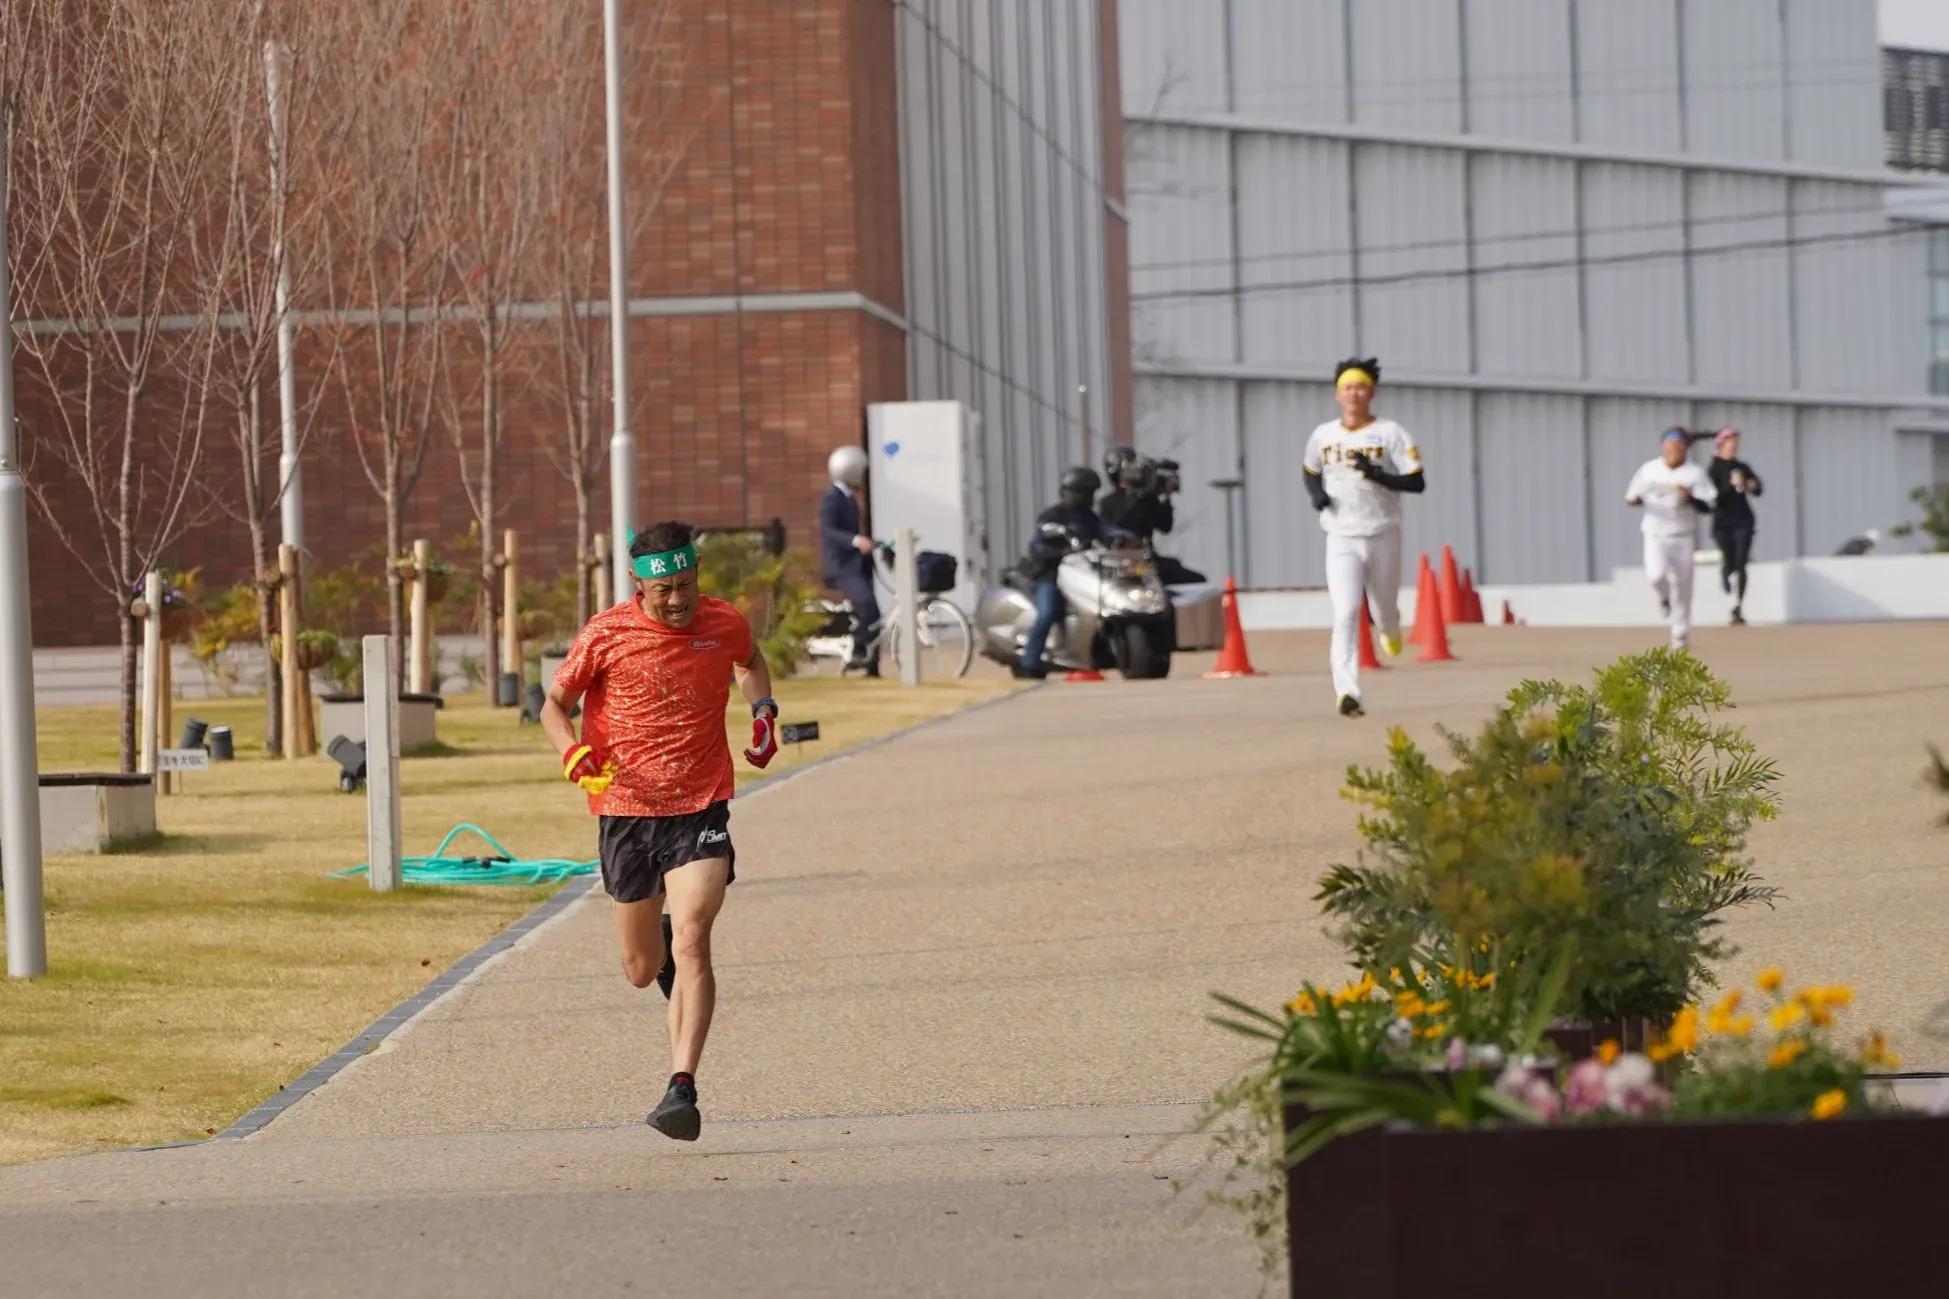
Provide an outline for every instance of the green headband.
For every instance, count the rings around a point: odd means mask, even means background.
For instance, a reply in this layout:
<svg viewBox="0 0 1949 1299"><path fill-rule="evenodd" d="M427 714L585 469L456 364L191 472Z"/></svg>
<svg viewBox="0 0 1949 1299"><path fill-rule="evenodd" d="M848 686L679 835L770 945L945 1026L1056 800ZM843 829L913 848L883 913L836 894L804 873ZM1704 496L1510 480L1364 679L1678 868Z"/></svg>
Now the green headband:
<svg viewBox="0 0 1949 1299"><path fill-rule="evenodd" d="M657 580L696 570L696 551L693 543L687 543L675 549L632 557L631 566L636 577L645 580ZM632 532L628 543L633 547L635 538Z"/></svg>

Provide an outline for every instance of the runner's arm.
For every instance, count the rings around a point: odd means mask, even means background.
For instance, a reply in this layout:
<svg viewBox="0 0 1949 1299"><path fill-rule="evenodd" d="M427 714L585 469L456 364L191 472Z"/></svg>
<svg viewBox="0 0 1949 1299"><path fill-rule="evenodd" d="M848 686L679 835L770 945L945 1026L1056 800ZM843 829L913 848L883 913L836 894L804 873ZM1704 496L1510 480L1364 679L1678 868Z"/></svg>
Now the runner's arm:
<svg viewBox="0 0 1949 1299"><path fill-rule="evenodd" d="M772 682L770 670L761 649L754 643L751 659L734 669L741 693L747 703L755 706L762 701L770 699L772 694Z"/></svg>
<svg viewBox="0 0 1949 1299"><path fill-rule="evenodd" d="M577 740L570 714L581 698L582 691L569 691L560 686L551 684L541 711L540 722L544 733L559 754L567 753Z"/></svg>

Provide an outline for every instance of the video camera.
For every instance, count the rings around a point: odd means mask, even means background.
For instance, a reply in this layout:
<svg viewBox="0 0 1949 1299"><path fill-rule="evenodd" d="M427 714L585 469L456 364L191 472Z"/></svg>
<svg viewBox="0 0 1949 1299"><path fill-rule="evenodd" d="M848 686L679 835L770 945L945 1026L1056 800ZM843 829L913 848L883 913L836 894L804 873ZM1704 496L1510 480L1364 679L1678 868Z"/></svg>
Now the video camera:
<svg viewBox="0 0 1949 1299"><path fill-rule="evenodd" d="M1114 446L1105 456L1105 476L1111 484L1148 495L1163 497L1182 491L1181 465L1175 460L1149 457L1127 446Z"/></svg>

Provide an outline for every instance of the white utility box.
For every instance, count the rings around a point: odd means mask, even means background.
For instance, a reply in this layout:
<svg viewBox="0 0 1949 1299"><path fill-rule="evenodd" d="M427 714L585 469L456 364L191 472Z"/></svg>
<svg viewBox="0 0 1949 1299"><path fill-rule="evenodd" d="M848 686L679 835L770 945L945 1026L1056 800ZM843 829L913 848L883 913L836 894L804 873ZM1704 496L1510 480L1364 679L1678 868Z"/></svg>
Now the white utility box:
<svg viewBox="0 0 1949 1299"><path fill-rule="evenodd" d="M918 550L950 553L958 560L957 586L946 594L971 615L980 592L991 578L985 507L986 488L980 416L956 401L912 401L870 404L867 408L871 526L875 538L891 539L902 526L915 530Z"/></svg>

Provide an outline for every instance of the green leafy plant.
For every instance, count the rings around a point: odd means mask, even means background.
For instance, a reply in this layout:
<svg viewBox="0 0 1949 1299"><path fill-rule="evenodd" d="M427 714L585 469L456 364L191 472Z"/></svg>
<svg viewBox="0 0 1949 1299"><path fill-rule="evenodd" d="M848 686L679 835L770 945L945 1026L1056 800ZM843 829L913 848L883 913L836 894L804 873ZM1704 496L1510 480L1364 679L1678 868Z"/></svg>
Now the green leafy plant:
<svg viewBox="0 0 1949 1299"><path fill-rule="evenodd" d="M1949 552L1949 484L1937 484L1932 487L1917 487L1911 491L1910 497L1920 508L1923 517L1918 521L1904 522L1891 529L1894 536L1905 537L1920 532L1927 534L1933 541L1933 549L1937 552Z"/></svg>
<svg viewBox="0 0 1949 1299"><path fill-rule="evenodd" d="M748 618L759 646L775 674L788 675L804 660L805 641L825 623L825 614L807 607L823 590L814 562L806 552L790 550L781 555L770 554L757 539L745 534L706 534L697 540L700 589L706 594L722 598L737 606Z"/></svg>
<svg viewBox="0 0 1949 1299"><path fill-rule="evenodd" d="M204 668L228 687L234 687L239 676L237 666L225 660L226 653L235 645L262 643L262 632L259 616L257 587L249 581L231 585L206 603L205 615L191 633L191 648L194 656Z"/></svg>
<svg viewBox="0 0 1949 1299"><path fill-rule="evenodd" d="M1388 769L1349 771L1347 796L1367 809L1358 826L1367 848L1361 865L1333 867L1316 896L1359 962L1368 967L1394 966L1426 944L1459 935L1494 944L1507 964L1542 966L1565 941L1572 953L1565 1010L1581 1022L1665 1021L1712 983L1711 966L1734 950L1718 933L1719 914L1730 907L1774 901L1778 891L1759 882L1743 854L1749 825L1776 814L1776 770L1737 729L1714 719L1731 702L1727 687L1690 655L1660 649L1623 659L1599 671L1591 687L1525 681L1476 739L1443 732L1457 766L1442 771L1401 731L1392 733Z"/></svg>

